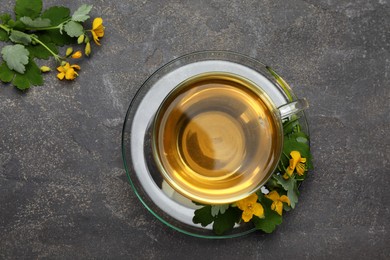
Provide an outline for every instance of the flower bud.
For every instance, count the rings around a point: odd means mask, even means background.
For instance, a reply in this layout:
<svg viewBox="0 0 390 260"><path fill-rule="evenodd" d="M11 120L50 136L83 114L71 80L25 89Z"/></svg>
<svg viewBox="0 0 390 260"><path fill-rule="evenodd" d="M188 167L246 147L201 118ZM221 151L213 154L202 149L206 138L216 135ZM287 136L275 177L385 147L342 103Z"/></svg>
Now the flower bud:
<svg viewBox="0 0 390 260"><path fill-rule="evenodd" d="M85 55L88 56L90 55L91 51L91 47L90 42L87 42L85 48Z"/></svg>
<svg viewBox="0 0 390 260"><path fill-rule="evenodd" d="M82 44L84 41L85 35L83 34L79 36L77 40L78 45L79 44Z"/></svg>
<svg viewBox="0 0 390 260"><path fill-rule="evenodd" d="M41 72L48 72L52 70L47 66L41 66L40 68Z"/></svg>
<svg viewBox="0 0 390 260"><path fill-rule="evenodd" d="M80 51L78 51L74 53L73 54L71 57L71 58L76 59L80 58L81 56L82 58L82 52Z"/></svg>
<svg viewBox="0 0 390 260"><path fill-rule="evenodd" d="M73 49L74 48L70 47L68 49L67 47L66 54L67 58L69 56L73 53Z"/></svg>

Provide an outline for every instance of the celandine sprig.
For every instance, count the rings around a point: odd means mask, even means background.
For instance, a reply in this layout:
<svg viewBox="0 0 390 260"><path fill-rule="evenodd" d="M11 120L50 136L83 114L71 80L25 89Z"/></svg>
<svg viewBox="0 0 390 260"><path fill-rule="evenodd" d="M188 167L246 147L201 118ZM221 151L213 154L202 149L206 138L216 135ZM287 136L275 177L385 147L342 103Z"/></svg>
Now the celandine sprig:
<svg viewBox="0 0 390 260"><path fill-rule="evenodd" d="M70 64L71 60L83 58L83 54L81 50L73 51L72 47L67 48L65 55L60 55L59 48L65 45L73 44L84 45L83 50L85 55L89 56L92 51L89 34L97 45L101 45L100 40L104 35L103 19L100 17L95 18L92 23L92 29L84 30L84 23L90 18L89 14L93 6L85 4L81 6L72 14L68 8L61 6L54 6L42 11L42 0L16 0L14 10L14 18L9 14L0 14L0 40L9 43L1 49L0 70L0 80L5 83L10 83L21 90L25 90L29 88L33 85L43 85L43 80L42 73L50 72L52 69L47 66L42 66L39 68L35 62L36 59L42 59L46 60L52 57L58 62L57 72L58 70L57 78L61 80L73 80L79 75L75 70L80 70L80 66L76 64Z"/></svg>
<svg viewBox="0 0 390 260"><path fill-rule="evenodd" d="M312 169L312 161L309 143L309 136L301 130L301 126L299 122L299 117L294 116L283 122L284 142L282 155L277 168L262 189L237 202L225 205L204 205L194 211L193 223L205 227L212 224L213 231L218 235L222 235L231 231L238 226L245 225L249 227L253 227L264 232L269 233L273 232L282 222L283 212L293 210L298 202L299 192L298 186L305 180L309 169ZM217 210L223 207L223 211Z"/></svg>

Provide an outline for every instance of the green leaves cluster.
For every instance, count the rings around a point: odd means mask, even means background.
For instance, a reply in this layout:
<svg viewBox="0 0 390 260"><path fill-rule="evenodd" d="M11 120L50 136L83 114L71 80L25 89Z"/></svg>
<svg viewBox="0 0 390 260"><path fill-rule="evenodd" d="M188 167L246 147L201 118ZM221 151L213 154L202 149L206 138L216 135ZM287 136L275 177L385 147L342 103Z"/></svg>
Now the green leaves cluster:
<svg viewBox="0 0 390 260"><path fill-rule="evenodd" d="M309 143L309 136L302 131L298 116L294 116L290 119L283 122L284 140L283 154L279 162L277 169L269 180L265 186L269 191L276 190L280 196L285 195L289 198L291 205L284 204L284 210L288 211L294 208L298 202L299 192L298 188L300 184L306 177L308 169L312 169L312 160ZM194 212L193 223L205 226L212 224L213 230L217 235L221 235L232 230L235 224L241 224L242 211L233 205L206 205ZM248 225L253 225L256 229L261 230L266 233L272 233L278 225L282 224L282 216L271 208L273 201L269 199L260 191L257 191L258 201L263 207L264 211L264 218L253 216ZM289 165L290 155L291 151L299 151L302 157L306 158L306 171L301 177L295 173L288 179L284 179L283 175Z"/></svg>
<svg viewBox="0 0 390 260"><path fill-rule="evenodd" d="M92 7L91 5L83 5L72 14L68 8L60 6L54 6L42 11L42 0L16 0L13 19L10 14L0 14L0 40L9 43L1 49L0 70L0 80L5 83L10 83L22 91L33 85L43 85L42 73L35 62L35 59L47 59L52 56L59 62L63 61L67 57L60 57L58 47L78 41L75 38L85 34L82 23L90 18L89 13ZM85 36L86 44L89 39Z"/></svg>
<svg viewBox="0 0 390 260"><path fill-rule="evenodd" d="M278 164L278 168L273 175L266 185L266 187L273 190L277 190L279 194L286 194L291 202L291 208L295 208L296 203L298 202L299 192L298 188L301 182L306 178L307 170L302 177L295 173L289 178L287 180L282 177L283 174L286 170L289 165L290 155L291 151L298 151L302 157L306 158L306 165L307 169L313 169L312 161L312 157L310 151L309 140L309 136L305 133L301 131L301 127L299 121L299 117L295 116L288 120L283 123L284 137L284 144L282 156ZM288 210L290 208L284 207Z"/></svg>
<svg viewBox="0 0 390 260"><path fill-rule="evenodd" d="M240 222L242 213L243 212L236 207L232 207L228 205L222 205L225 209L222 211L217 210L218 205L207 205L195 211L193 221L196 224L200 224L205 227L213 222L213 230L217 235L221 235L233 229L234 225Z"/></svg>

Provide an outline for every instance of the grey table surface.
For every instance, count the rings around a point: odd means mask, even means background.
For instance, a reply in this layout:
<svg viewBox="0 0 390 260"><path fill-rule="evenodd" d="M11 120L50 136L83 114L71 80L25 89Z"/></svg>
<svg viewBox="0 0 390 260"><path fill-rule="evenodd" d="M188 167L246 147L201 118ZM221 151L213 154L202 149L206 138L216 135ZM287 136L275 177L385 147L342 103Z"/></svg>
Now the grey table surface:
<svg viewBox="0 0 390 260"><path fill-rule="evenodd" d="M59 258L64 259L106 258L111 259L198 259L279 259L283 258L330 259L390 259L389 241L390 127L389 107L390 93L390 0L260 0L203 1L89 0L94 6L90 16L103 18L107 30L99 48L94 46L92 57L80 61L80 76L74 82L63 82L55 79L55 72L45 75L45 84L23 93L1 82L0 95L0 258L11 259ZM255 233L239 238L224 240L205 240L184 235L164 225L145 209L134 194L127 180L121 157L121 130L127 108L136 91L147 77L165 63L181 55L198 50L230 50L251 56L271 66L284 77L298 95L307 97L311 105L307 115L310 126L312 150L315 167L302 188L298 207L284 216L284 221L273 234ZM74 11L84 1L44 1L44 7L64 3ZM1 11L11 11L15 1L1 0Z"/></svg>

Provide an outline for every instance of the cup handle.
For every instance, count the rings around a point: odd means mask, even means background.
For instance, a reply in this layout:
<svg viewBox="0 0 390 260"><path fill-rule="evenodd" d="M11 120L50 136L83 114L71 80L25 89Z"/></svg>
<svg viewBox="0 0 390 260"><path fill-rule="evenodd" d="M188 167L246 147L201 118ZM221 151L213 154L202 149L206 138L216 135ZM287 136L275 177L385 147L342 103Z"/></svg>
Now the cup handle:
<svg viewBox="0 0 390 260"><path fill-rule="evenodd" d="M297 100L283 105L279 107L278 108L281 118L286 118L294 114L296 114L304 110L309 107L308 101L304 98Z"/></svg>

